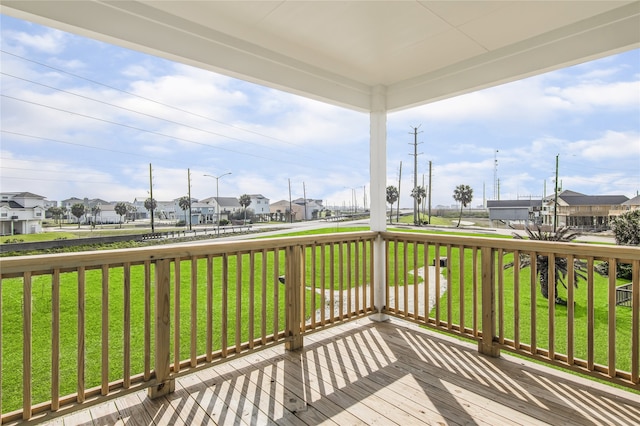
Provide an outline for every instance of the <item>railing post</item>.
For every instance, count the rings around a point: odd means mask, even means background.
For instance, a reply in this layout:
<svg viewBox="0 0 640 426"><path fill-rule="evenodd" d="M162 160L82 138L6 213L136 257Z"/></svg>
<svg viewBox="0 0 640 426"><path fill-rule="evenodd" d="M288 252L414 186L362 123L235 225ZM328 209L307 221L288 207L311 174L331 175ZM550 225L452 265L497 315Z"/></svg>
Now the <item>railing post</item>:
<svg viewBox="0 0 640 426"><path fill-rule="evenodd" d="M286 292L285 337L287 339L285 343L285 348L290 351L302 348L303 344L303 338L301 333L303 320L302 311L304 292L302 288L304 284L302 271L303 265L303 248L299 245L289 246L286 250L286 263L285 286Z"/></svg>
<svg viewBox="0 0 640 426"><path fill-rule="evenodd" d="M170 262L167 258L155 262L155 276L156 284L155 307L155 369L156 385L148 389L148 396L153 399L165 395L174 391L175 387L175 380L171 378L170 373Z"/></svg>
<svg viewBox="0 0 640 426"><path fill-rule="evenodd" d="M481 252L482 272L481 287L482 295L481 299L482 311L482 338L478 343L478 351L483 354L493 357L499 357L500 353L500 349L494 339L496 329L495 318L495 262L493 249L489 247L482 247Z"/></svg>

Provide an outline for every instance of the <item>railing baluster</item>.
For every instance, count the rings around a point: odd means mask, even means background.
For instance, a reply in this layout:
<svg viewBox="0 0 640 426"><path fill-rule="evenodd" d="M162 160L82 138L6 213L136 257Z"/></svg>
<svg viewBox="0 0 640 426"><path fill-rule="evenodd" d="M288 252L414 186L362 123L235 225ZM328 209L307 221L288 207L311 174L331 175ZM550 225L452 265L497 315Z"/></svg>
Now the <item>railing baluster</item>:
<svg viewBox="0 0 640 426"><path fill-rule="evenodd" d="M567 257L567 362L570 366L574 364L574 303L575 297L574 293L575 275L574 277L575 269L575 260L573 256L569 255Z"/></svg>
<svg viewBox="0 0 640 426"><path fill-rule="evenodd" d="M151 365L151 262L145 259L144 264L144 368L143 376L145 381L150 380L151 374L150 375Z"/></svg>
<svg viewBox="0 0 640 426"><path fill-rule="evenodd" d="M479 274L478 255L478 248L474 246L472 251L473 261L472 259L473 279L472 285L473 287L473 293L472 297L473 303L473 334L476 339L479 335L478 319L479 315L478 292L478 278Z"/></svg>
<svg viewBox="0 0 640 426"><path fill-rule="evenodd" d="M320 321L323 327L326 323L326 313L325 315L326 307L326 281L325 277L326 269L326 247L325 243L320 245L321 251L320 270L321 286L320 288L321 292L321 298Z"/></svg>
<svg viewBox="0 0 640 426"><path fill-rule="evenodd" d="M464 276L465 270L464 248L463 244L458 246L459 254L459 313L459 329L461 333L465 333L465 305L464 301L465 297Z"/></svg>
<svg viewBox="0 0 640 426"><path fill-rule="evenodd" d="M351 249L352 244L357 244L357 242L347 242L346 246L347 250L346 273L346 293L347 299L346 303L347 309L347 318L351 319L353 310L351 293L352 285L352 261L353 261Z"/></svg>
<svg viewBox="0 0 640 426"><path fill-rule="evenodd" d="M502 346L505 342L504 329L504 307L505 303L504 298L504 284L503 261L504 253L503 249L497 249L498 263L497 269L498 279L498 313L497 317L498 325L498 336L499 342Z"/></svg>
<svg viewBox="0 0 640 426"><path fill-rule="evenodd" d="M173 260L174 266L174 300L173 304L174 312L174 326L173 324L174 332L173 336L174 342L174 356L173 369L174 373L178 373L181 369L180 362L181 359L180 354L180 337L181 333L180 316L181 315L180 310L181 299L180 295L181 291L181 269L180 258L176 258Z"/></svg>
<svg viewBox="0 0 640 426"><path fill-rule="evenodd" d="M60 273L59 269L54 269L52 277L52 290L51 307L52 311L51 334L52 343L51 372L51 407L52 411L57 411L60 406Z"/></svg>
<svg viewBox="0 0 640 426"><path fill-rule="evenodd" d="M236 276L235 299L235 353L237 354L241 352L242 335L241 329L242 325L242 254L237 252L236 257Z"/></svg>
<svg viewBox="0 0 640 426"><path fill-rule="evenodd" d="M339 320L342 321L344 317L344 262L344 244L339 242L338 247L338 273L339 277L338 282L338 292Z"/></svg>
<svg viewBox="0 0 640 426"><path fill-rule="evenodd" d="M77 402L82 404L85 400L85 350L86 342L85 338L86 314L86 281L85 268L82 266L78 268L77 274L78 296L78 310L77 325L78 329L77 346Z"/></svg>
<svg viewBox="0 0 640 426"><path fill-rule="evenodd" d="M440 244L436 243L435 245L434 252L435 279L435 311L435 323L438 328L440 325L440 307L441 283L440 276L441 278L440 263Z"/></svg>
<svg viewBox="0 0 640 426"><path fill-rule="evenodd" d="M529 252L530 260L530 296L531 300L530 307L531 322L530 327L530 353L533 355L537 355L537 302L536 304L537 296L538 279L537 276L537 252Z"/></svg>
<svg viewBox="0 0 640 426"><path fill-rule="evenodd" d="M640 356L640 260L635 260L632 265L632 346L631 352L632 356L631 371L631 379L632 383L639 384Z"/></svg>
<svg viewBox="0 0 640 426"><path fill-rule="evenodd" d="M587 260L587 329L587 368L590 372L594 370L595 346L595 338L594 334L595 324L595 296L594 273L594 258L590 256Z"/></svg>
<svg viewBox="0 0 640 426"><path fill-rule="evenodd" d="M277 247L273 252L274 260L273 281L274 291L273 298L274 302L273 319L273 329L274 341L278 342L279 338L279 276L279 267L280 261L279 259L280 255Z"/></svg>
<svg viewBox="0 0 640 426"><path fill-rule="evenodd" d="M617 267L617 263L615 258L609 258L608 303L608 375L612 378L616 376L615 364L616 358L616 291Z"/></svg>
<svg viewBox="0 0 640 426"><path fill-rule="evenodd" d="M102 266L102 327L101 331L102 341L102 351L101 349L102 358L101 395L107 395L109 392L109 266L106 264Z"/></svg>
<svg viewBox="0 0 640 426"><path fill-rule="evenodd" d="M266 249L262 249L261 276L261 344L265 345L267 341L266 337L267 329L267 274L268 254Z"/></svg>
<svg viewBox="0 0 640 426"><path fill-rule="evenodd" d="M548 276L547 280L548 298L548 358L553 361L555 358L555 301L556 297L555 284L555 275L556 271L555 262L556 257L554 253L547 254L548 264Z"/></svg>
<svg viewBox="0 0 640 426"><path fill-rule="evenodd" d="M330 303L329 316L330 322L332 325L335 321L335 270L334 266L335 258L335 249L334 244L332 241L329 245L329 256L330 260L329 267L329 287L330 285L329 298Z"/></svg>
<svg viewBox="0 0 640 426"><path fill-rule="evenodd" d="M228 283L228 256L226 252L222 257L222 281L221 300L222 304L221 309L221 354L222 358L226 358L228 353Z"/></svg>
<svg viewBox="0 0 640 426"><path fill-rule="evenodd" d="M123 367L123 388L128 389L131 385L131 279L130 264L125 262L123 269L124 278L123 293L123 319L124 335L123 350L124 354Z"/></svg>
<svg viewBox="0 0 640 426"><path fill-rule="evenodd" d="M365 287L365 282L360 280L360 246L366 243L363 241L355 241L354 278L355 281L354 286L354 304L356 316L360 316L361 311L360 296L360 287Z"/></svg>
<svg viewBox="0 0 640 426"><path fill-rule="evenodd" d="M197 295L198 281L197 268L198 270L197 260L194 256L191 259L191 267L190 310L190 316L191 320L190 329L190 367L194 368L197 364L197 306L198 300Z"/></svg>
<svg viewBox="0 0 640 426"><path fill-rule="evenodd" d="M32 411L31 396L31 383L32 377L31 373L32 361L32 277L30 272L25 272L23 276L23 364L23 419L27 420L31 418Z"/></svg>
<svg viewBox="0 0 640 426"><path fill-rule="evenodd" d="M408 317L408 293L408 289L409 285L408 276L409 267L408 260L408 244L407 240L402 240L403 256L403 265L402 269L403 275L403 302L402 309L404 317ZM398 301L395 302L398 303Z"/></svg>
<svg viewBox="0 0 640 426"><path fill-rule="evenodd" d="M211 362L213 358L212 351L213 353L213 272L214 274L213 265L213 256L209 254L206 258L206 272L207 283L206 294L206 307L207 311L206 320L206 361Z"/></svg>
<svg viewBox="0 0 640 426"><path fill-rule="evenodd" d="M429 322L430 312L430 269L428 258L429 260L429 244L425 242L423 245L423 254L424 280L424 322L427 323Z"/></svg>
<svg viewBox="0 0 640 426"><path fill-rule="evenodd" d="M255 252L250 250L249 255L249 274L250 272L249 281L249 303L248 310L249 308L248 316L249 314L248 322L249 320L248 329L248 337L249 349L253 349L255 336L254 337L255 305Z"/></svg>
<svg viewBox="0 0 640 426"><path fill-rule="evenodd" d="M447 263L446 267L448 284L446 293L447 299L447 328L450 332L452 329L452 303L453 295L451 289L453 284L452 267L452 246L449 244L447 244Z"/></svg>
<svg viewBox="0 0 640 426"><path fill-rule="evenodd" d="M414 241L413 246L413 270L414 274L413 281L414 293L413 297L414 299L413 314L413 318L418 321L419 315L419 283L418 260L418 245L417 241Z"/></svg>
<svg viewBox="0 0 640 426"><path fill-rule="evenodd" d="M513 252L514 264L513 268L514 278L514 347L516 350L520 348L520 280L520 253L517 249Z"/></svg>

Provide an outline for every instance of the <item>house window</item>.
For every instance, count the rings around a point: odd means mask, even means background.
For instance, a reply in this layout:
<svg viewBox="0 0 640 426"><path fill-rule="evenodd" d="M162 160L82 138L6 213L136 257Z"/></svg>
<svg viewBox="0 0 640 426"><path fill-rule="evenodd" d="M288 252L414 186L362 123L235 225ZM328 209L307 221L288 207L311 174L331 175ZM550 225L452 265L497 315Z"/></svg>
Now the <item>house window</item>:
<svg viewBox="0 0 640 426"><path fill-rule="evenodd" d="M8 217L8 213L6 212L2 212L0 216L1 217Z"/></svg>
<svg viewBox="0 0 640 426"><path fill-rule="evenodd" d="M36 212L35 215L37 217L41 217L41 212Z"/></svg>

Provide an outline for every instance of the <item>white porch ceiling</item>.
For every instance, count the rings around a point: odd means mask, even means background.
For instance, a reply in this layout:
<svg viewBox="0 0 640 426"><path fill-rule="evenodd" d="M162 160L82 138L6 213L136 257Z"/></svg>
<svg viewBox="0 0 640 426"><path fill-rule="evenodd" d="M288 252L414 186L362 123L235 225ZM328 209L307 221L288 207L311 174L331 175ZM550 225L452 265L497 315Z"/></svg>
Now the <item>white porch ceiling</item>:
<svg viewBox="0 0 640 426"><path fill-rule="evenodd" d="M265 1L38 1L2 0L2 13L272 87L361 111L370 111L373 90L386 92L386 107L391 111L431 102L635 48L640 47L640 1Z"/></svg>

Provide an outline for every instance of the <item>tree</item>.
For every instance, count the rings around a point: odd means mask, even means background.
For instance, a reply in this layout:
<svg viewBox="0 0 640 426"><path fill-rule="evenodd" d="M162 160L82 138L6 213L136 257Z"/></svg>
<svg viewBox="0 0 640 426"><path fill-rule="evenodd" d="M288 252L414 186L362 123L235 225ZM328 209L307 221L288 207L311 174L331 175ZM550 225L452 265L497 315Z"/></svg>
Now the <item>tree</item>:
<svg viewBox="0 0 640 426"><path fill-rule="evenodd" d="M612 220L612 228L617 245L623 245L640 246L640 210L633 210L624 213L613 219Z"/></svg>
<svg viewBox="0 0 640 426"><path fill-rule="evenodd" d="M244 211L244 220L246 223L246 212L247 208L251 203L251 199L249 195L248 194L244 194L239 197L239 204L243 207Z"/></svg>
<svg viewBox="0 0 640 426"><path fill-rule="evenodd" d="M178 203L179 207L184 211L182 212L186 212L186 210L191 208L191 200L188 196L184 196L179 199ZM189 229L191 229L191 212L189 215Z"/></svg>
<svg viewBox="0 0 640 426"><path fill-rule="evenodd" d="M393 204L399 199L399 195L398 190L395 186L391 185L386 187L386 200L390 205L390 213L389 218L391 224L392 222Z"/></svg>
<svg viewBox="0 0 640 426"><path fill-rule="evenodd" d="M556 232L542 232L538 226L535 232L528 227L525 229L528 235L529 239L541 241L564 242L572 242L579 234L571 231L568 227L559 228ZM558 282L562 283L565 289L567 288L564 280L568 273L568 262L566 257L555 257L555 275L554 280L555 296L555 303L561 305L567 305L566 300L561 299L558 295ZM549 277L548 278L549 265L548 256L540 255L536 255L536 269L539 280L541 293L544 298L548 299L548 295ZM574 259L574 286L578 288L578 280L581 278L586 280L586 264L577 259ZM530 267L532 263L530 254L520 254L520 269ZM504 270L514 266L514 261L504 265ZM516 239L525 239L524 237L515 233L512 235Z"/></svg>
<svg viewBox="0 0 640 426"><path fill-rule="evenodd" d="M157 207L157 203L155 199L151 198L147 198L144 203L144 207L150 212L151 223L152 233L156 232L155 231L154 224L154 211Z"/></svg>
<svg viewBox="0 0 640 426"><path fill-rule="evenodd" d="M460 213L459 220L457 226L458 227L460 226L463 208L468 206L471 203L473 195L473 191L471 187L467 185L461 184L456 187L454 191L453 197L455 201L460 203L461 207L460 208Z"/></svg>
<svg viewBox="0 0 640 426"><path fill-rule="evenodd" d="M420 208L421 204L426 197L426 189L422 186L417 186L412 190L410 195L416 200L418 207L418 223L415 224L420 224L421 222Z"/></svg>
<svg viewBox="0 0 640 426"><path fill-rule="evenodd" d="M122 217L126 214L128 210L127 206L124 202L121 202L117 203L114 209L116 213L120 216L120 228L122 228Z"/></svg>
<svg viewBox="0 0 640 426"><path fill-rule="evenodd" d="M98 205L94 205L96 206L91 207L91 211L93 218L93 222L95 225L97 215L100 214L101 210L101 207Z"/></svg>
<svg viewBox="0 0 640 426"><path fill-rule="evenodd" d="M85 204L77 203L72 205L71 210L72 215L76 217L78 221L78 228L80 228L80 218L86 213L86 209L84 205Z"/></svg>
<svg viewBox="0 0 640 426"><path fill-rule="evenodd" d="M624 213L611 220L611 225L617 245L621 245L640 246L640 210L633 210ZM616 266L616 274L617 278L627 279L631 280L633 275L632 264L626 263L618 263ZM596 267L596 271L601 274L608 276L609 270L609 261L603 261Z"/></svg>
<svg viewBox="0 0 640 426"><path fill-rule="evenodd" d="M53 219L58 221L59 226L61 229L61 220L64 214L64 210L60 207L51 207L47 210Z"/></svg>

